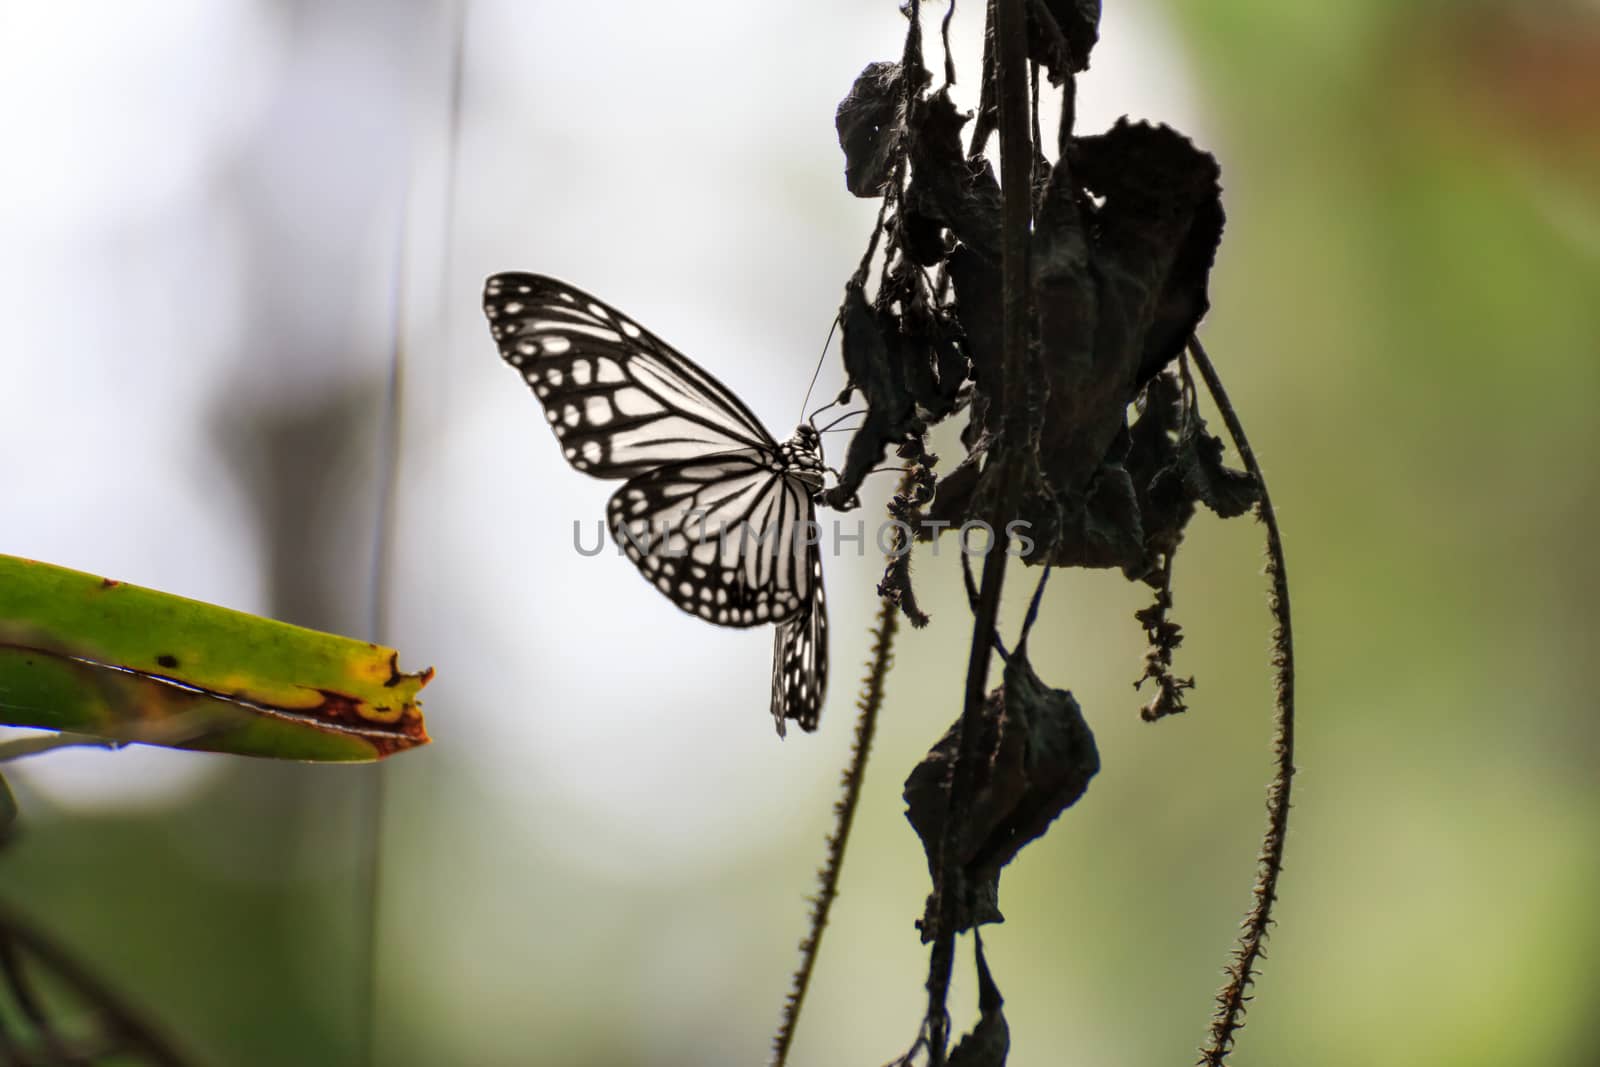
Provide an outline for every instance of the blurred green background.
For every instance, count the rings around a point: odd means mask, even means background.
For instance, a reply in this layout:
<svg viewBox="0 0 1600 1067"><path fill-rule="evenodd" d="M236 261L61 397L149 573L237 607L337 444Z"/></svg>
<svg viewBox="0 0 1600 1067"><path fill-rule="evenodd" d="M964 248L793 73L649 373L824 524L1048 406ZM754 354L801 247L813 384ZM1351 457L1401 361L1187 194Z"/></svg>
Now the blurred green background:
<svg viewBox="0 0 1600 1067"><path fill-rule="evenodd" d="M484 273L517 268L565 275L656 328L746 395L781 437L871 217L842 185L831 111L861 65L897 54L902 24L890 3L703 7L471 4L458 51L459 7L416 3L178 5L153 25L87 24L89 5L6 5L0 83L19 172L0 181L6 208L0 446L17 486L0 505L3 549L397 644L407 666L439 669L425 696L434 745L377 770L273 766L191 755L79 754L14 775L25 821L0 860L0 895L67 940L212 1064L356 1063L368 920L377 909L378 1064L737 1064L764 1060L826 832L879 565L871 557L828 562L835 681L820 735L773 740L763 710L767 647L671 617L619 563L568 556L572 517L594 521L607 491L562 466L531 398L498 364L475 304ZM1081 130L1126 111L1179 126L1221 159L1228 223L1203 333L1264 463L1286 536L1299 662L1299 769L1279 920L1236 1063L1420 1065L1594 1064L1600 991L1600 729L1592 710L1596 392L1600 360L1600 9L1591 3L1108 3ZM1192 1063L1253 877L1269 763L1270 683L1259 527L1199 516L1177 566L1175 617L1187 631L1176 669L1199 678L1188 715L1152 726L1138 720L1142 593L1111 574L1057 576L1032 645L1043 677L1076 693L1097 733L1104 767L1084 800L1004 875L1005 923L984 939L1012 1023L1012 1065ZM884 1063L915 1037L926 961L916 933L927 873L898 796L905 773L957 714L968 622L952 556L917 563L932 627L903 634L855 835L792 1063ZM958 1031L976 1016L965 956L952 1006ZM50 102L63 80L99 72L100 94ZM120 106L150 128L106 148ZM161 363L203 320L203 352ZM145 197L142 174L192 168ZM975 3L958 17L958 42L975 41Z"/></svg>

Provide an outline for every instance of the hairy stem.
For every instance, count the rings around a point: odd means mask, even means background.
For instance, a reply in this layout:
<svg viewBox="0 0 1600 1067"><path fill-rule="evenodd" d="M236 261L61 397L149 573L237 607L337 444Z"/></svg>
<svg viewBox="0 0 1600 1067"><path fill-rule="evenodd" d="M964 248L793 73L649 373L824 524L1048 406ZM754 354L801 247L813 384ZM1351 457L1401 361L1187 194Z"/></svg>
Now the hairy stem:
<svg viewBox="0 0 1600 1067"><path fill-rule="evenodd" d="M1002 201L1003 368L999 391L1002 405L1002 433L1012 441L1026 432L1021 415L1025 396L1020 383L1030 325L1028 244L1032 205L1033 146L1029 134L1030 113L1023 0L993 0L991 31L999 112ZM949 1035L947 1002L961 902L960 865L952 860L979 761L976 751L1006 564L1007 539L998 531L984 561L955 757L939 847L933 913L935 919L927 984L928 999L926 1017L931 1067L944 1064ZM1004 520L1016 509L1020 471L1008 462L999 471L998 516ZM1008 450L996 449L989 454L1005 456Z"/></svg>
<svg viewBox="0 0 1600 1067"><path fill-rule="evenodd" d="M772 1067L785 1067L832 904L835 900L845 852L859 800L884 693L887 674L891 666L893 643L898 629L899 607L893 596L883 596L880 600L862 693L858 701L859 710L850 761L841 778L842 794L834 806L835 824L826 841L826 858L818 873L819 889L810 909L808 933L799 945L802 956L784 1003L780 1025L773 1042ZM902 529L895 529L895 552L909 551L910 546ZM902 477L900 492L909 495L914 485L913 472L908 470Z"/></svg>
<svg viewBox="0 0 1600 1067"><path fill-rule="evenodd" d="M1202 1051L1200 1062L1208 1067L1221 1067L1227 1060L1246 1009L1249 988L1262 958L1283 861L1290 808L1294 761L1294 663L1289 591L1280 529L1262 472L1214 367L1197 338L1190 337L1189 350L1226 425L1242 461L1261 489L1257 515L1267 529L1268 572L1272 585L1269 603L1274 620L1272 664L1276 668L1274 726L1275 773L1267 793L1268 820L1259 857L1253 902L1244 919L1240 939L1226 971L1230 981L1219 991L1208 1044Z"/></svg>

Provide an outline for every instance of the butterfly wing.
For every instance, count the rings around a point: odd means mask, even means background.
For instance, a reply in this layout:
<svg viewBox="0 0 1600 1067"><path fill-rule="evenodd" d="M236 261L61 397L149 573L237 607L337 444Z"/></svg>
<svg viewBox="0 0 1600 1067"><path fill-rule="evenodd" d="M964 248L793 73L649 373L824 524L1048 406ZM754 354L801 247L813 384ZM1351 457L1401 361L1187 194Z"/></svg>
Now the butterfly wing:
<svg viewBox="0 0 1600 1067"><path fill-rule="evenodd" d="M790 718L808 732L817 728L826 684L826 616L811 484L787 474L782 452L747 406L699 366L612 307L558 280L534 274L503 273L487 279L483 306L503 359L517 369L542 404L568 461L580 471L605 479L628 479L608 503L607 516L612 535L645 577L681 609L717 624L740 627L776 622L772 708L781 737Z"/></svg>
<svg viewBox="0 0 1600 1067"><path fill-rule="evenodd" d="M786 720L795 719L802 730L809 732L817 729L825 695L827 676L827 623L819 549L814 543L808 550L808 566L812 576L812 600L809 608L777 627L774 643L772 693L772 711L780 737L784 735Z"/></svg>
<svg viewBox="0 0 1600 1067"><path fill-rule="evenodd" d="M806 483L786 475L775 457L759 449L743 449L657 468L631 478L609 500L606 517L613 537L646 578L683 610L719 625L746 627L793 618L810 603L821 572L814 563L816 532L813 501Z"/></svg>
<svg viewBox="0 0 1600 1067"><path fill-rule="evenodd" d="M487 279L483 306L502 357L520 372L539 400L570 464L583 472L605 479L633 478L655 468L721 452L748 449L777 451L775 442L746 406L702 368L610 306L558 280L534 274L502 273Z"/></svg>

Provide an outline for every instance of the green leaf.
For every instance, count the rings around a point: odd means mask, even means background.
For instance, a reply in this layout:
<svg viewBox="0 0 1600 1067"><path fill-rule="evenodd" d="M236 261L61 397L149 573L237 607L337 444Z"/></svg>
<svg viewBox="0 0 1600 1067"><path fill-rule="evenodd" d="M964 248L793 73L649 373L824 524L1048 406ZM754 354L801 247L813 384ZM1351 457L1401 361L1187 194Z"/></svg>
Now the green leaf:
<svg viewBox="0 0 1600 1067"><path fill-rule="evenodd" d="M328 634L38 562L0 555L0 723L80 733L110 740L292 760L354 762L374 760L428 742L417 693L432 678L432 668L412 675L399 672L396 652L371 643Z"/></svg>

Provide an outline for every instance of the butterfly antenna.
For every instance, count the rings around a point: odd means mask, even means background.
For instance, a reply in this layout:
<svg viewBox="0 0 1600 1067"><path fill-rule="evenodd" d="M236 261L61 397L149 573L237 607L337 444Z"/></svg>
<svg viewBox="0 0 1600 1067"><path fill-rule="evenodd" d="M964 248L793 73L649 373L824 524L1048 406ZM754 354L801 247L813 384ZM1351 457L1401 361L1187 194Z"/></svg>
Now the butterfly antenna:
<svg viewBox="0 0 1600 1067"><path fill-rule="evenodd" d="M829 423L826 427L821 428L818 432L827 432L835 427L841 422L848 418L857 415L865 414L865 412L857 411L848 411ZM830 407L835 405L836 401L812 413L811 417L814 421L815 416Z"/></svg>
<svg viewBox="0 0 1600 1067"><path fill-rule="evenodd" d="M800 414L805 419L805 410L820 374L821 369L826 356L826 352L839 323L837 313L831 324L811 380L803 401ZM834 405L830 403L812 414L811 418Z"/></svg>

